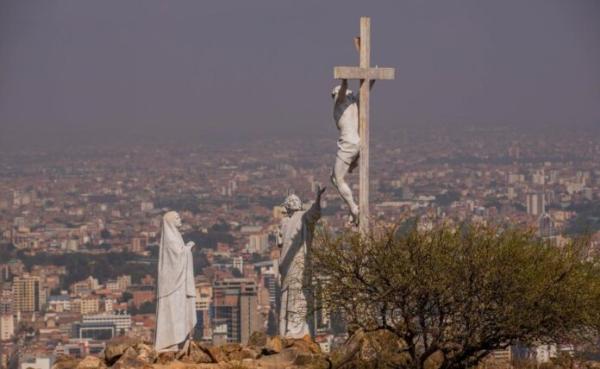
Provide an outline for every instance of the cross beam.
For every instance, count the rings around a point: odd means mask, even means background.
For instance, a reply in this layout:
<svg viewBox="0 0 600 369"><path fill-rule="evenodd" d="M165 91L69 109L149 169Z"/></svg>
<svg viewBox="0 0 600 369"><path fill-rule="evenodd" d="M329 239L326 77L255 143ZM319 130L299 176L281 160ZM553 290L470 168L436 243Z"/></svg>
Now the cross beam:
<svg viewBox="0 0 600 369"><path fill-rule="evenodd" d="M359 103L359 125L360 147L359 172L359 226L361 233L366 234L369 229L369 111L370 81L379 79L384 80L393 80L395 76L395 72L394 68L370 68L370 17L361 17L360 20L359 67L340 66L334 67L334 79L356 79L360 80Z"/></svg>

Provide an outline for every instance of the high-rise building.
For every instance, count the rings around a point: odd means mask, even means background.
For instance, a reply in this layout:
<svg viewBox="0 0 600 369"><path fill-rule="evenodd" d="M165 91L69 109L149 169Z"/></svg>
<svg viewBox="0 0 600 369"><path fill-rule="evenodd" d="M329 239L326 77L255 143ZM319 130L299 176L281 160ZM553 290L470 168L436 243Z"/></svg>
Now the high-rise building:
<svg viewBox="0 0 600 369"><path fill-rule="evenodd" d="M12 288L9 284L5 284L3 288L1 289L0 290L0 314L12 314L13 310L13 301Z"/></svg>
<svg viewBox="0 0 600 369"><path fill-rule="evenodd" d="M556 236L556 233L554 221L551 216L547 213L543 213L538 220L538 233L540 237L546 238L550 238Z"/></svg>
<svg viewBox="0 0 600 369"><path fill-rule="evenodd" d="M543 193L528 193L526 196L526 201L527 213L531 215L538 216L542 215L545 211L545 197Z"/></svg>
<svg viewBox="0 0 600 369"><path fill-rule="evenodd" d="M197 280L195 284L196 290L196 308L197 324L196 335L198 339L209 340L211 336L212 331L210 315L210 309L213 291L211 283L207 280L203 279L204 280Z"/></svg>
<svg viewBox="0 0 600 369"><path fill-rule="evenodd" d="M267 250L269 246L268 239L268 233L260 233L258 234L254 234L249 236L249 242L247 247L247 251L253 253L261 253Z"/></svg>
<svg viewBox="0 0 600 369"><path fill-rule="evenodd" d="M0 314L0 341L5 341L11 339L11 338L14 334L14 319L12 315L10 314Z"/></svg>
<svg viewBox="0 0 600 369"><path fill-rule="evenodd" d="M241 256L237 256L232 258L232 262L233 268L238 270L239 272L243 272L244 262L243 264L243 259Z"/></svg>
<svg viewBox="0 0 600 369"><path fill-rule="evenodd" d="M228 342L236 342L247 343L250 336L253 332L261 329L262 325L261 318L257 308L258 297L257 294L257 286L253 279L235 278L215 282L213 286L213 321L216 326L224 323L227 327L227 338Z"/></svg>
<svg viewBox="0 0 600 369"><path fill-rule="evenodd" d="M12 291L13 297L13 308L15 312L39 312L44 301L45 303L40 278L36 276L30 276L26 275L22 277L16 277L13 281Z"/></svg>

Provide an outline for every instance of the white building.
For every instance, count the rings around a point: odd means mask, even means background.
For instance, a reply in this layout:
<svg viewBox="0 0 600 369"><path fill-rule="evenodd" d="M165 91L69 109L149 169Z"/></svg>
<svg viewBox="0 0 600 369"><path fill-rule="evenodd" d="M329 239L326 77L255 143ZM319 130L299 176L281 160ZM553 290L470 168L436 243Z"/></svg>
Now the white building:
<svg viewBox="0 0 600 369"><path fill-rule="evenodd" d="M12 315L10 314L3 314L1 315L0 316L0 341L5 341L11 339L14 334L14 320Z"/></svg>
<svg viewBox="0 0 600 369"><path fill-rule="evenodd" d="M47 357L31 357L29 358L24 358L20 363L20 369L50 369L52 364L51 358Z"/></svg>
<svg viewBox="0 0 600 369"><path fill-rule="evenodd" d="M261 253L267 251L269 246L268 241L268 233L260 233L258 234L253 234L249 236L249 242L247 246L247 251L251 253Z"/></svg>
<svg viewBox="0 0 600 369"><path fill-rule="evenodd" d="M126 333L131 329L132 322L130 314L99 314L95 315L91 315L83 316L82 320L82 324L92 323L97 324L107 323L110 324L114 324L117 330L117 334Z"/></svg>
<svg viewBox="0 0 600 369"><path fill-rule="evenodd" d="M541 216L545 211L545 197L543 193L529 193L526 197L526 201L527 213L531 215L537 216Z"/></svg>

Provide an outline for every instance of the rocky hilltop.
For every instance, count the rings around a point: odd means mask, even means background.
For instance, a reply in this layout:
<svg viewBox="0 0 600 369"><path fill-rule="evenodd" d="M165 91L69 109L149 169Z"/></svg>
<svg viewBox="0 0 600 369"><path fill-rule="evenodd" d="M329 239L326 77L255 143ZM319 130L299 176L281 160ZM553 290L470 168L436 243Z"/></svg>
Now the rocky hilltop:
<svg viewBox="0 0 600 369"><path fill-rule="evenodd" d="M51 369L193 369L245 369L263 368L267 369L302 368L329 369L334 367L328 355L322 353L319 345L314 342L307 337L303 339L289 339L278 337L268 337L262 333L256 333L251 336L248 344L243 346L239 344L231 343L220 346L206 347L198 342L191 342L186 350L176 353L157 353L150 343L144 342L130 338L122 338L109 342L101 356L88 356L82 359L78 359L68 356L59 356Z"/></svg>

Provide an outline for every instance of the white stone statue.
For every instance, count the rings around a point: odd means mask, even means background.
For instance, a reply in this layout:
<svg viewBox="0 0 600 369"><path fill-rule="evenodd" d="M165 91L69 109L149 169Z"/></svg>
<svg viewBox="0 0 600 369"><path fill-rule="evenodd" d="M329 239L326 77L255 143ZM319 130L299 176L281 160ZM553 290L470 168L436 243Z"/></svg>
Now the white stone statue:
<svg viewBox="0 0 600 369"><path fill-rule="evenodd" d="M349 89L347 80L343 79L342 84L334 88L331 95L334 100L334 119L340 134L337 144L338 148L335 163L332 171L331 178L332 183L337 190L348 207L352 220L353 224L358 225L359 219L359 206L355 203L351 189L345 179L346 174L351 173L358 165L360 149L358 97ZM370 88L373 88L374 80L370 81Z"/></svg>
<svg viewBox="0 0 600 369"><path fill-rule="evenodd" d="M185 339L192 336L196 322L195 299L196 293L194 279L192 252L193 242L184 243L183 239L178 229L181 225L181 219L178 213L170 210L163 217L159 255L158 272L157 315L155 347L158 352L173 351L178 351L178 344L185 341L187 345L190 341Z"/></svg>
<svg viewBox="0 0 600 369"><path fill-rule="evenodd" d="M291 338L301 338L312 333L308 315L311 314L312 288L311 283L310 254L315 225L321 216L321 196L326 189L318 187L316 200L308 210L303 211L301 200L295 195L288 196L283 205L287 214L282 221L278 240L278 244L281 249L281 254L279 260L279 268L281 280L281 304L279 320L280 336Z"/></svg>

